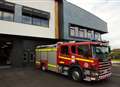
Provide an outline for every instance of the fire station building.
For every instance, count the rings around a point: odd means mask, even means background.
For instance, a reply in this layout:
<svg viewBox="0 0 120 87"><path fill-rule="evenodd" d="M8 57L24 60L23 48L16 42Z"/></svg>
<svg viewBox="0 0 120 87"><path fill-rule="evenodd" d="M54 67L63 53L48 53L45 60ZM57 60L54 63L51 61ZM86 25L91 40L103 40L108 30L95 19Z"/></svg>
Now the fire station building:
<svg viewBox="0 0 120 87"><path fill-rule="evenodd" d="M58 41L90 41L88 40L100 41L102 40L101 35L108 32L107 29L107 23L102 20L94 15L81 8L74 5L65 0L38 0L34 1L28 0L1 0L0 3L0 67L4 66L21 67L30 66L34 66L35 62L35 50L36 46L44 44L53 44L57 42Z"/></svg>

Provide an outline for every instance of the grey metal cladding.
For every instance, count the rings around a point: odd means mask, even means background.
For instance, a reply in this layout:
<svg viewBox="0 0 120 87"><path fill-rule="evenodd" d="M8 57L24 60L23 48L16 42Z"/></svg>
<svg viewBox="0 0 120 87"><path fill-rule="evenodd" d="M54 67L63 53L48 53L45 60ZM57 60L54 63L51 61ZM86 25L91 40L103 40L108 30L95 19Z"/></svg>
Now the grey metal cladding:
<svg viewBox="0 0 120 87"><path fill-rule="evenodd" d="M14 21L20 23L22 22L22 6L17 4L15 6L15 14Z"/></svg>
<svg viewBox="0 0 120 87"><path fill-rule="evenodd" d="M96 16L81 8L68 2L65 0L63 0L63 13L64 21L63 21L64 23L64 27L68 25L68 23L71 23L85 27L87 27L101 32L102 33L107 33L108 32L107 27L107 23Z"/></svg>
<svg viewBox="0 0 120 87"><path fill-rule="evenodd" d="M40 59L43 60L47 60L48 56L48 52L41 52Z"/></svg>
<svg viewBox="0 0 120 87"><path fill-rule="evenodd" d="M50 51L52 52L48 52L48 62L49 64L53 64L56 65L57 63L56 58L57 56L56 51Z"/></svg>

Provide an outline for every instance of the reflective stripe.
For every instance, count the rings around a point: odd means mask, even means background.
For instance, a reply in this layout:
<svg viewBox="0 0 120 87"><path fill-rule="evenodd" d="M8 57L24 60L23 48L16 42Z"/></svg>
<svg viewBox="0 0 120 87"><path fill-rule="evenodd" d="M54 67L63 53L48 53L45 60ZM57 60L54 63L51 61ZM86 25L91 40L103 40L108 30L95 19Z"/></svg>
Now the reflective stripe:
<svg viewBox="0 0 120 87"><path fill-rule="evenodd" d="M92 62L93 63L95 61L92 60L80 58L74 58L79 61ZM73 59L71 58L70 58L59 56L60 59L71 60Z"/></svg>
<svg viewBox="0 0 120 87"><path fill-rule="evenodd" d="M91 60L79 58L76 58L76 60L82 61L89 62L93 63L95 61Z"/></svg>
<svg viewBox="0 0 120 87"><path fill-rule="evenodd" d="M56 68L57 66L58 65L48 64L48 67L52 67Z"/></svg>
<svg viewBox="0 0 120 87"><path fill-rule="evenodd" d="M61 61L58 63L65 64L63 63L65 62Z"/></svg>
<svg viewBox="0 0 120 87"><path fill-rule="evenodd" d="M71 60L71 58L70 58L59 56L60 59Z"/></svg>
<svg viewBox="0 0 120 87"><path fill-rule="evenodd" d="M57 51L57 48L45 48L43 49L36 49L36 51Z"/></svg>

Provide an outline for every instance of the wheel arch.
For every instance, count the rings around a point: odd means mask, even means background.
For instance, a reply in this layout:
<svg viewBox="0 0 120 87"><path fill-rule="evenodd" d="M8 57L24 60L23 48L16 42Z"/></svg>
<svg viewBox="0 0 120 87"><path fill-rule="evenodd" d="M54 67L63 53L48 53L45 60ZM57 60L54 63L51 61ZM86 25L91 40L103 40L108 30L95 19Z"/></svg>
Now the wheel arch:
<svg viewBox="0 0 120 87"><path fill-rule="evenodd" d="M71 64L69 70L69 71L75 68L80 69L82 72L83 70L79 64Z"/></svg>
<svg viewBox="0 0 120 87"><path fill-rule="evenodd" d="M83 78L84 76L82 67L78 64L71 64L69 69L68 72L70 74L72 70L76 68L80 70L82 74Z"/></svg>

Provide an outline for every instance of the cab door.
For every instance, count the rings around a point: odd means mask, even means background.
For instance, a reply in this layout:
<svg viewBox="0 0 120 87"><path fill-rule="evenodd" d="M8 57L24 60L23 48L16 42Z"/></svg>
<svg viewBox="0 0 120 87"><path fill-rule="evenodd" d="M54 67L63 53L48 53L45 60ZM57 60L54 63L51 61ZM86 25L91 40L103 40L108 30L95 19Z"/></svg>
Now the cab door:
<svg viewBox="0 0 120 87"><path fill-rule="evenodd" d="M24 54L24 58L23 63L24 61L24 66L34 66L35 62L35 55L33 51L25 51Z"/></svg>
<svg viewBox="0 0 120 87"><path fill-rule="evenodd" d="M58 59L59 57L59 62L58 60L59 64L69 65L69 63L71 59L70 56L71 58L70 53L70 47L67 45L62 45L60 48L59 55Z"/></svg>
<svg viewBox="0 0 120 87"><path fill-rule="evenodd" d="M77 48L77 53L79 56L80 57L85 59L89 59L87 58L91 57L90 46L88 45L78 45Z"/></svg>

